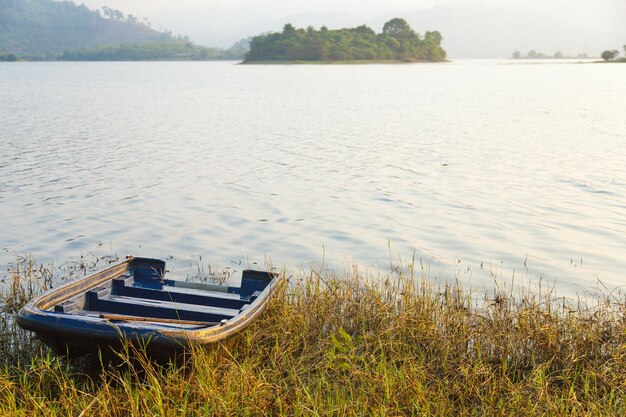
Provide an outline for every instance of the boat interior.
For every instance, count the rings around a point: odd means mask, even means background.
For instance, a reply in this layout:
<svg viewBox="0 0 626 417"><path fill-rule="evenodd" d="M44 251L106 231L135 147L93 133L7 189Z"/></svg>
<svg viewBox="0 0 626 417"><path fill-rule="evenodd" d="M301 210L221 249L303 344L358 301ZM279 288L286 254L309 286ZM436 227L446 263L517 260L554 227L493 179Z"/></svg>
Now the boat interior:
<svg viewBox="0 0 626 417"><path fill-rule="evenodd" d="M233 318L246 310L258 297L276 274L270 272L250 270L242 271L241 286L237 287L204 283L171 280L164 278L164 262L134 260L125 271L90 288L86 291L72 296L53 305L49 310L59 313L97 317L117 321L130 321L166 324L170 323L185 327L216 325Z"/></svg>

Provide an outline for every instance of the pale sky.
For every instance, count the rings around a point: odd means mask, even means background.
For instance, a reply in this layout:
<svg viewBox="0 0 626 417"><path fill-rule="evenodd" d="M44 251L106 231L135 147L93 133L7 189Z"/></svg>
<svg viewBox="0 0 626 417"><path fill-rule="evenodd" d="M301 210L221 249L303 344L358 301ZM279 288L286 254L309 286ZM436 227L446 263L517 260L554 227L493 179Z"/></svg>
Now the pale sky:
<svg viewBox="0 0 626 417"><path fill-rule="evenodd" d="M104 5L149 20L155 29L170 29L176 34L186 35L201 45L227 47L241 38L272 30L278 30L288 21L300 27L310 25L318 27L325 23L329 28L350 27L365 23L378 32L385 21L393 17L404 17L417 32L439 29L444 37L444 45L452 57L507 57L515 50L527 51L533 49L551 54L558 50L571 54L582 52L598 55L604 49L621 49L626 42L626 0L377 0L113 0L74 0L91 8L98 8Z"/></svg>

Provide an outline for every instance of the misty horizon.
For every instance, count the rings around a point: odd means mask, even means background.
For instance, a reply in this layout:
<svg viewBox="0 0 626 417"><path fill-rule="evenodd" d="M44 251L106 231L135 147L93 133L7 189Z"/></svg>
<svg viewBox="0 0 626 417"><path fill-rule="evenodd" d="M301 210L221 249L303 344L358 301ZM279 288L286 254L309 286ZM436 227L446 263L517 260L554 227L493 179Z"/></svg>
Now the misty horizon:
<svg viewBox="0 0 626 417"><path fill-rule="evenodd" d="M358 3L351 0L317 2L313 5L298 1L268 0L252 5L237 0L226 4L193 0L182 0L174 4L163 0L130 2L122 0L83 0L83 4L93 9L107 6L149 21L155 29L172 31L176 35L188 36L196 44L226 48L243 38L270 31L280 31L284 24L290 23L298 27L312 26L318 28L323 25L333 29L366 24L379 33L384 22L394 17L402 17L418 32L423 33L430 30L439 30L444 38L444 46L452 58L506 58L517 50L523 53L533 50L551 55L557 51L574 56L581 53L597 57L603 49L620 48L626 41L626 30L622 24L626 13L626 4L617 0L600 0L592 5L580 0L567 2L559 0L546 4L536 0L522 2L515 0L485 0L468 5L458 0L437 0L413 2L402 0L395 0L382 5L377 2Z"/></svg>

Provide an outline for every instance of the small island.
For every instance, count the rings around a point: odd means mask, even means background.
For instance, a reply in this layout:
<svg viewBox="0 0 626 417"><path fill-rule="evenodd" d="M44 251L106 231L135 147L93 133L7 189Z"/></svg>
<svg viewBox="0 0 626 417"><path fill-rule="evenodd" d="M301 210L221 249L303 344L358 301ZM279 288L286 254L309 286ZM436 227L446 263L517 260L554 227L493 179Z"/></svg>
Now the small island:
<svg viewBox="0 0 626 417"><path fill-rule="evenodd" d="M324 26L317 30L310 26L306 29L296 29L292 24L286 24L281 33L271 33L254 37L250 43L250 49L245 56L244 64L308 63L323 64L323 63L338 64L421 62L441 62L446 60L446 51L441 47L442 35L437 31L427 32L422 36L414 31L403 18L394 18L384 24L382 33L378 34L366 25L335 30L330 30Z"/></svg>

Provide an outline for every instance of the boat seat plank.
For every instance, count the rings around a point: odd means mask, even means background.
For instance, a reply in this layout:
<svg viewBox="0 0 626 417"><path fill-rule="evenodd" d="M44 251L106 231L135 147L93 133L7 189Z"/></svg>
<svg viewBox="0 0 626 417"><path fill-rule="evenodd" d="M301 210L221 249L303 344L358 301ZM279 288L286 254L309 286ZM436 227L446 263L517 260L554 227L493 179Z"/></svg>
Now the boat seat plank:
<svg viewBox="0 0 626 417"><path fill-rule="evenodd" d="M196 284L194 283L187 283L182 281L168 280L161 282L134 281L126 279L120 279L116 278L112 282L123 282L125 286L131 286L139 288L144 288L160 290L166 290L170 291L173 289L178 292L182 293L197 294L202 293L226 299L240 300L243 298L238 294L234 293L230 293L215 287L223 287L221 286L208 286L200 283L198 287L194 286L180 285L181 283L188 284Z"/></svg>
<svg viewBox="0 0 626 417"><path fill-rule="evenodd" d="M232 295L238 297L239 295L228 291L234 287L222 285L207 283L192 282L167 279L150 279L140 278L138 279L134 279L134 286L137 286L149 288L159 289L165 286L175 287L181 289L183 288L191 290L202 291L208 291Z"/></svg>
<svg viewBox="0 0 626 417"><path fill-rule="evenodd" d="M172 302L188 304L192 304L237 309L239 309L250 302L246 300L242 300L239 296L232 297L232 294L193 290L168 286L164 286L160 289L149 288L138 286L126 285L124 281L120 281L114 280L112 292L115 295Z"/></svg>
<svg viewBox="0 0 626 417"><path fill-rule="evenodd" d="M206 291L218 292L223 293L228 293L229 286L222 285L206 283L192 282L175 280L165 279L164 284L168 286L174 286L180 288L186 288L195 290Z"/></svg>
<svg viewBox="0 0 626 417"><path fill-rule="evenodd" d="M105 313L110 313L168 319L175 319L192 321L213 322L218 322L224 319L231 319L239 313L239 310L218 307L204 306L146 299L122 296L111 295L103 297L98 297L96 292L87 292L87 302L88 310L96 310Z"/></svg>
<svg viewBox="0 0 626 417"><path fill-rule="evenodd" d="M124 321L116 319L118 315L114 313L86 310L74 310L71 315L89 317L97 319L105 319L115 324L120 323L127 323L131 322L138 326L153 327L158 326L159 328L170 329L193 329L204 328L213 325L219 325L219 323L207 322L180 321L175 319L164 319L140 316L118 316L128 318ZM199 323L197 324L190 324L192 323Z"/></svg>
<svg viewBox="0 0 626 417"><path fill-rule="evenodd" d="M180 310L199 311L199 312L206 311L213 311L228 316L234 316L238 314L238 309L234 309L212 306L203 306L176 302L155 300L143 298L123 296L111 294L111 295L103 299L116 302L130 302L139 305L152 306L150 305L161 306Z"/></svg>
<svg viewBox="0 0 626 417"><path fill-rule="evenodd" d="M199 289L186 287L182 287L178 285L164 285L162 290L169 291L175 291L180 293L195 294L204 294L224 299L233 300L242 300L242 297L238 294L219 291L215 291L211 289ZM243 299L244 302L247 302L246 299Z"/></svg>

